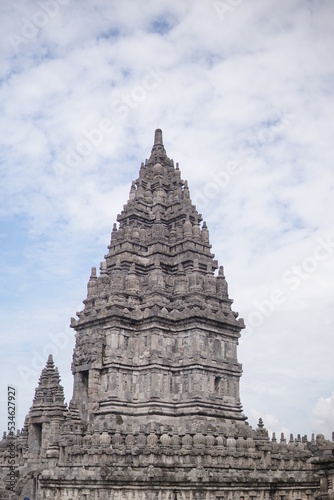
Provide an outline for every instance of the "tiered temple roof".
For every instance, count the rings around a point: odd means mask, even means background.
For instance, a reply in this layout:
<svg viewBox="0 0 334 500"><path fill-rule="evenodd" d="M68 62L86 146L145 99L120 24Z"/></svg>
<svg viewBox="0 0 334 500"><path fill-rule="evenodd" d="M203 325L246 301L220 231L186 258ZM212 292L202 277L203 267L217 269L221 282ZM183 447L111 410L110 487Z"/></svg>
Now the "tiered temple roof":
<svg viewBox="0 0 334 500"><path fill-rule="evenodd" d="M242 369L237 357L237 345L244 323L233 310L223 269L212 255L207 225L192 203L187 182L182 180L178 165L168 158L162 141L162 131L157 129L150 157L140 168L139 177L132 183L129 198L113 227L110 245L98 272L92 267L84 307L70 323L77 334L72 366L74 378L73 396L67 409L58 371L50 355L41 375L34 399L23 429L15 438L17 483L14 492L9 491L8 480L12 471L10 461L13 439L4 433L0 446L0 500L16 499L22 497L64 500L126 500L237 500L241 499L278 500L333 500L334 460L334 444L320 435L309 440L306 436L270 438L262 420L254 430L245 420L239 396L239 385Z"/></svg>
<svg viewBox="0 0 334 500"><path fill-rule="evenodd" d="M139 176L132 184L128 201L117 218L119 226L114 224L108 253L101 264L99 277L93 267L88 286L88 294L78 320L72 319L72 326L78 333L72 368L75 376L74 397L78 402L83 418L93 419L95 415L119 414L136 416L156 413L173 416L201 414L244 421L239 396L239 382L242 367L237 360L237 343L244 323L232 309L223 267L219 267L212 253L207 226L191 201L187 182L182 180L178 165L168 158L162 140L162 132L158 128L150 157L140 168Z"/></svg>

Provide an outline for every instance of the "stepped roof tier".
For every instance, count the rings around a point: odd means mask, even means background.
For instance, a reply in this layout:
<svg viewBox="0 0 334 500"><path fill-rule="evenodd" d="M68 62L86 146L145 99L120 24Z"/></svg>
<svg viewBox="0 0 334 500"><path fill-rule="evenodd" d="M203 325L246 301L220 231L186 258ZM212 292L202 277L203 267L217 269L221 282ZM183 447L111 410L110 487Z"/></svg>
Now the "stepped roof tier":
<svg viewBox="0 0 334 500"><path fill-rule="evenodd" d="M67 406L64 401L64 390L60 383L60 378L58 370L55 366L52 355L49 355L45 368L42 370L38 385L35 391L35 394L32 406L29 412L29 417L31 421L40 422L46 418L63 417L64 413L67 409Z"/></svg>
<svg viewBox="0 0 334 500"><path fill-rule="evenodd" d="M239 383L242 370L237 358L237 345L244 323L232 309L223 269L212 255L207 226L191 201L187 182L182 180L179 168L167 156L163 145L162 132L157 129L150 158L140 168L139 177L132 183L129 199L113 228L110 244L97 276L96 268L92 269L83 310L70 322L77 335L72 366L74 378L73 397L67 409L58 372L50 355L41 375L33 403L22 430L16 436L4 434L0 447L0 500L23 498L105 500L240 500L293 500L302 499L333 500L334 462L334 443L319 435L308 440L306 436L270 438L262 420L255 429L248 425L239 399Z"/></svg>
<svg viewBox="0 0 334 500"><path fill-rule="evenodd" d="M169 159L163 145L162 132L159 128L155 133L154 143L149 160L141 165L138 179L132 182L129 198L113 227L109 249L100 267L100 276L93 267L88 284L88 293L84 303L84 309L70 325L76 330L76 344L72 368L75 378L73 396L81 409L82 418L90 420L98 415L102 416L119 414L133 416L156 414L164 416L203 415L234 420L245 420L239 398L239 381L242 371L237 359L237 343L244 323L232 309L223 267L218 265L211 250L207 225L192 203L187 182L182 180L178 164Z"/></svg>

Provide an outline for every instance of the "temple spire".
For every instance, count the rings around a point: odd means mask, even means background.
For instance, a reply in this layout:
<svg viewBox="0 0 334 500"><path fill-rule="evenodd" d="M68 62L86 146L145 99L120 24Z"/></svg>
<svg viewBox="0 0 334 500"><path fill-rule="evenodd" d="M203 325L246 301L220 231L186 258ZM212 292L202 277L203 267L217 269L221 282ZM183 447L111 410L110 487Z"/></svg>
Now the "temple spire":
<svg viewBox="0 0 334 500"><path fill-rule="evenodd" d="M158 128L158 129L155 130L154 146L155 145L159 144L163 145L163 143L162 130Z"/></svg>
<svg viewBox="0 0 334 500"><path fill-rule="evenodd" d="M215 276L218 264L211 252L208 230L191 199L187 182L181 179L180 170L167 155L163 143L162 129L156 128L151 156L140 168L139 178L132 182L129 200L117 218L120 228L115 227L103 270L98 278L94 267L88 286L88 296L84 303L84 311L78 313L78 320L71 324L77 332L76 344L72 368L75 377L73 398L78 405L82 420L91 420L100 411L111 416L119 413L130 415L140 407L141 415L163 411L165 415L204 415L241 421L245 420L239 398L239 380L241 376L241 366L237 360L237 344L243 324L232 310L223 269ZM179 352L175 346L175 338L182 348ZM138 369L141 373L135 381L134 374ZM206 341L209 332L214 341ZM223 387L214 390L215 384Z"/></svg>
<svg viewBox="0 0 334 500"><path fill-rule="evenodd" d="M60 383L60 378L58 368L55 367L52 354L49 354L45 368L42 370L38 385L35 391L35 395L32 406L30 409L29 417L34 417L38 415L50 412L61 415L66 409L66 405L64 402L64 390Z"/></svg>
<svg viewBox="0 0 334 500"><path fill-rule="evenodd" d="M150 160L156 160L156 162L160 158L166 157L166 152L163 143L163 139L162 130L159 128L155 130L154 143L153 148L152 146L151 156Z"/></svg>

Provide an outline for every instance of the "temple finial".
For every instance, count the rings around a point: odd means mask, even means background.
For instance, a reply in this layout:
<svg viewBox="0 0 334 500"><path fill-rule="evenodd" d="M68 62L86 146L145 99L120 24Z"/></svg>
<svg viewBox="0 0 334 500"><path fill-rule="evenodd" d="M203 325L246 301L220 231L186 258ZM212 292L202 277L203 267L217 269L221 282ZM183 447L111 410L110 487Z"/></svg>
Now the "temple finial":
<svg viewBox="0 0 334 500"><path fill-rule="evenodd" d="M159 127L155 130L154 143L151 153L150 160L151 161L158 162L156 161L161 162L163 158L167 157L166 156L166 152L163 143L162 131Z"/></svg>
<svg viewBox="0 0 334 500"><path fill-rule="evenodd" d="M159 128L155 130L154 146L155 145L159 145L157 144L163 145L163 143L162 130Z"/></svg>

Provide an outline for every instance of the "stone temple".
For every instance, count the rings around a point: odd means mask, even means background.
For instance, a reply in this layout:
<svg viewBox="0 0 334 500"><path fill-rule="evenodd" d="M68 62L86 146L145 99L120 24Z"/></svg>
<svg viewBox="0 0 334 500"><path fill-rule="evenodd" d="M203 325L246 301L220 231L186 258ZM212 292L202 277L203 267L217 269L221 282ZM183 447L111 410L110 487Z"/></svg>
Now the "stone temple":
<svg viewBox="0 0 334 500"><path fill-rule="evenodd" d="M138 179L132 182L129 198L113 227L110 245L98 272L92 268L83 310L71 322L76 338L72 367L74 381L72 398L67 408L58 371L50 354L41 374L33 402L22 429L15 437L4 434L0 447L0 498L4 500L25 498L44 500L262 500L333 499L334 459L334 443L319 435L315 438L269 435L261 419L255 430L248 423L240 402L239 389L242 368L237 356L238 341L245 322L233 311L224 272L211 251L208 227L191 201L187 182L182 180L179 168L166 154L161 130L157 128L150 157L141 166ZM9 490L10 460L10 440L16 441L15 492Z"/></svg>

